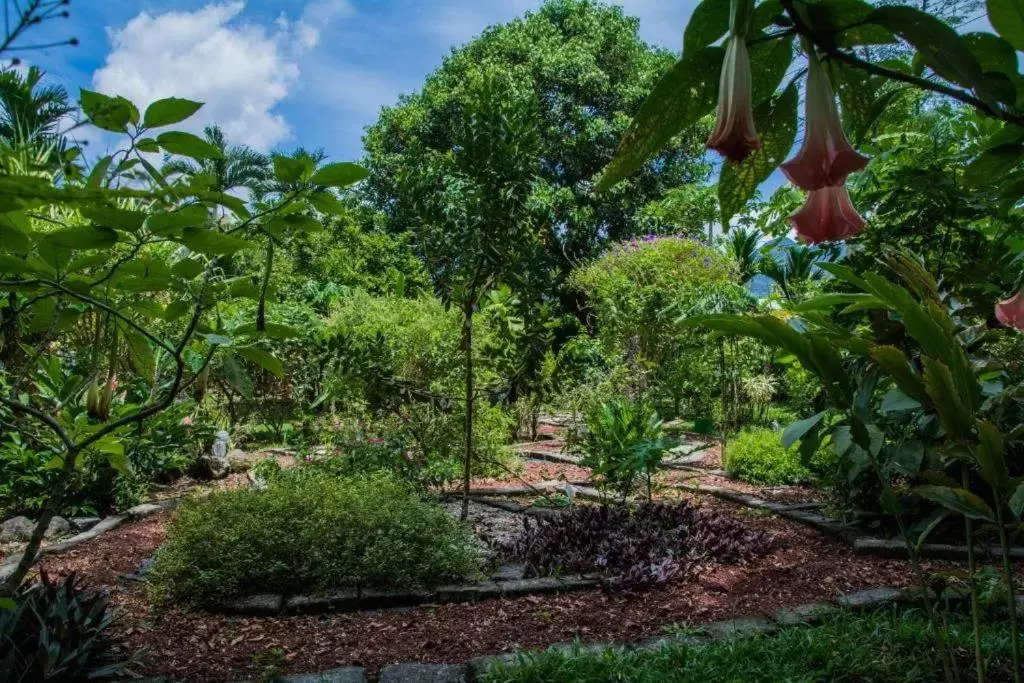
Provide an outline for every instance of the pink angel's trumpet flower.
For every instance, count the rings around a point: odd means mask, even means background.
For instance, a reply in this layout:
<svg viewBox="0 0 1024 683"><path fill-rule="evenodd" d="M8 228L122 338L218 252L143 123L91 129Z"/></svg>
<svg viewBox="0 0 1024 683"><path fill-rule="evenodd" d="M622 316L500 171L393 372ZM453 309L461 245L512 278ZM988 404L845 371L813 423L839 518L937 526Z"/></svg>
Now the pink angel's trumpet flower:
<svg viewBox="0 0 1024 683"><path fill-rule="evenodd" d="M741 162L760 146L753 119L750 60L744 36L733 31L727 39L726 54L721 73L716 126L706 146L717 151L733 163Z"/></svg>
<svg viewBox="0 0 1024 683"><path fill-rule="evenodd" d="M805 102L805 135L801 148L795 157L779 166L786 177L796 186L809 192L827 186L843 184L849 174L863 169L870 160L858 153L849 143L843 130L834 94L827 75L813 51L809 54L809 66Z"/></svg>
<svg viewBox="0 0 1024 683"><path fill-rule="evenodd" d="M837 185L824 187L810 192L803 207L791 216L791 224L802 240L808 244L845 240L859 233L867 223L853 206L845 186Z"/></svg>
<svg viewBox="0 0 1024 683"><path fill-rule="evenodd" d="M996 317L1000 323L1009 327L1013 327L1018 329L1024 331L1024 287L1016 295L997 304L995 309Z"/></svg>

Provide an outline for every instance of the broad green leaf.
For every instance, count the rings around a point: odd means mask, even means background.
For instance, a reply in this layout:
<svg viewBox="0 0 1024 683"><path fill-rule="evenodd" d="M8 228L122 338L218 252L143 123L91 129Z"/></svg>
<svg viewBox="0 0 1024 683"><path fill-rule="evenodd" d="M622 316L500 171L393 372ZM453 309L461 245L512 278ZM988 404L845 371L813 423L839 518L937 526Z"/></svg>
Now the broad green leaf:
<svg viewBox="0 0 1024 683"><path fill-rule="evenodd" d="M201 261L197 259L184 259L174 264L171 269L171 273L176 277L182 279L189 280L193 279L203 272L205 268L205 264Z"/></svg>
<svg viewBox="0 0 1024 683"><path fill-rule="evenodd" d="M952 28L932 15L914 8L903 6L889 6L876 9L868 16L871 22L882 26L910 43L928 66L943 78L971 89L983 86L984 79L981 67L968 45Z"/></svg>
<svg viewBox="0 0 1024 683"><path fill-rule="evenodd" d="M770 101L774 99L781 99L786 93L778 93L782 81L792 63L793 55L793 40L789 37L753 45L750 50L752 87L752 102L755 108L755 115L762 105L771 106Z"/></svg>
<svg viewBox="0 0 1024 683"><path fill-rule="evenodd" d="M1011 484L1005 458L1006 456L1003 436L997 427L989 422L980 419L977 423L980 442L974 453L983 479L996 491L1003 495Z"/></svg>
<svg viewBox="0 0 1024 683"><path fill-rule="evenodd" d="M1024 5L1018 0L987 0L986 4L989 21L1002 38L1011 44L1016 50L1024 51Z"/></svg>
<svg viewBox="0 0 1024 683"><path fill-rule="evenodd" d="M40 269L38 265L25 259L12 256L5 254L0 254L0 273L7 275L44 274Z"/></svg>
<svg viewBox="0 0 1024 683"><path fill-rule="evenodd" d="M290 157L282 155L274 155L273 160L274 176L279 182L289 184L299 182L309 172L310 167L305 159Z"/></svg>
<svg viewBox="0 0 1024 683"><path fill-rule="evenodd" d="M143 125L147 128L154 128L174 124L187 119L196 113L204 104L185 99L170 97L153 102L146 110L143 120Z"/></svg>
<svg viewBox="0 0 1024 683"><path fill-rule="evenodd" d="M206 208L200 205L188 205L175 211L154 213L147 218L145 225L153 234L162 236L174 234L188 227L201 227L205 225L209 218Z"/></svg>
<svg viewBox="0 0 1024 683"><path fill-rule="evenodd" d="M255 245L250 241L212 229L188 227L182 231L181 236L174 238L193 251L207 255L229 255Z"/></svg>
<svg viewBox="0 0 1024 683"><path fill-rule="evenodd" d="M822 411L813 416L793 423L786 427L781 437L782 445L787 449L792 448L794 444L802 439L808 432L819 424L825 417L827 411Z"/></svg>
<svg viewBox="0 0 1024 683"><path fill-rule="evenodd" d="M224 376L229 387L245 398L251 398L253 393L253 384L251 378L243 366L234 355L228 354L224 356L223 362Z"/></svg>
<svg viewBox="0 0 1024 683"><path fill-rule="evenodd" d="M731 0L703 0L694 9L689 21L684 31L683 56L685 58L714 43L726 34L729 27Z"/></svg>
<svg viewBox="0 0 1024 683"><path fill-rule="evenodd" d="M202 139L192 134L178 131L170 131L161 134L157 137L157 141L161 148L170 153L189 157L201 161L208 159L218 159L222 157L221 150Z"/></svg>
<svg viewBox="0 0 1024 683"><path fill-rule="evenodd" d="M319 186L341 188L347 187L367 178L370 174L366 169L356 164L347 162L328 164L316 171L311 178L312 183Z"/></svg>
<svg viewBox="0 0 1024 683"><path fill-rule="evenodd" d="M86 249L109 248L118 242L118 233L110 227L80 225L56 230L45 235L45 239L54 246L70 249Z"/></svg>
<svg viewBox="0 0 1024 683"><path fill-rule="evenodd" d="M1011 496L1009 500L1009 506L1014 515L1020 520L1024 514L1024 481L1022 481Z"/></svg>
<svg viewBox="0 0 1024 683"><path fill-rule="evenodd" d="M263 338L281 340L299 338L303 336L303 332L295 328L285 325L274 323L267 323L266 328L263 332L257 331L255 323L248 323L234 329L234 334L238 337L249 339Z"/></svg>
<svg viewBox="0 0 1024 683"><path fill-rule="evenodd" d="M216 205L223 206L232 212L238 219L245 220L251 218L251 213L246 206L244 201L231 195L219 193L213 194L202 194L203 201Z"/></svg>
<svg viewBox="0 0 1024 683"><path fill-rule="evenodd" d="M843 294L837 293L820 295L804 301L792 307L792 311L798 313L831 309L839 305L847 304L864 303L880 304L876 298L869 294L854 293L848 294Z"/></svg>
<svg viewBox="0 0 1024 683"><path fill-rule="evenodd" d="M24 253L31 250L32 242L27 233L29 226L28 218L23 213L17 212L0 214L0 250L18 253Z"/></svg>
<svg viewBox="0 0 1024 683"><path fill-rule="evenodd" d="M320 213L324 215L329 215L340 216L345 214L346 208L330 190L324 190L310 193L307 199L312 206Z"/></svg>
<svg viewBox="0 0 1024 683"><path fill-rule="evenodd" d="M667 145L676 134L694 124L715 106L724 51L717 47L707 47L684 57L661 79L639 109L622 141L615 157L602 173L597 185L597 191L607 190L631 175L643 166L647 160Z"/></svg>
<svg viewBox="0 0 1024 683"><path fill-rule="evenodd" d="M13 599L4 597L0 599L0 610L9 611L17 611L17 603Z"/></svg>
<svg viewBox="0 0 1024 683"><path fill-rule="evenodd" d="M86 182L86 187L92 189L99 189L108 172L113 161L113 157L109 155L98 160L95 164L90 172Z"/></svg>
<svg viewBox="0 0 1024 683"><path fill-rule="evenodd" d="M84 207L81 211L82 215L97 225L135 233L142 226L147 214L143 212L103 206Z"/></svg>
<svg viewBox="0 0 1024 683"><path fill-rule="evenodd" d="M991 508L978 496L964 489L945 486L931 485L915 487L913 491L922 497L955 512L973 519L979 519L989 521L995 521L995 516Z"/></svg>
<svg viewBox="0 0 1024 683"><path fill-rule="evenodd" d="M136 141L136 147L140 152L156 154L160 152L159 145L155 139L147 137L148 138L142 138Z"/></svg>
<svg viewBox="0 0 1024 683"><path fill-rule="evenodd" d="M884 414L914 410L921 408L921 403L909 396L897 387L893 387L884 395L879 408L880 412Z"/></svg>
<svg viewBox="0 0 1024 683"><path fill-rule="evenodd" d="M83 112L93 124L102 129L113 132L120 133L127 133L127 125L138 117L137 111L132 103L123 97L111 97L90 90L82 89L80 93L80 100Z"/></svg>
<svg viewBox="0 0 1024 683"><path fill-rule="evenodd" d="M256 364L280 378L284 376L284 367L281 361L273 355L265 350L254 347L243 347L234 349L235 354L244 358Z"/></svg>
<svg viewBox="0 0 1024 683"><path fill-rule="evenodd" d="M820 0L803 6L810 24L814 30L820 34L836 34L835 40L839 46L848 47L893 43L895 39L891 32L880 26L863 22L873 9L872 5L862 0Z"/></svg>
<svg viewBox="0 0 1024 683"><path fill-rule="evenodd" d="M109 435L92 444L92 448L105 455L111 467L121 474L130 474L130 469L125 451L123 445L118 438L112 435Z"/></svg>
<svg viewBox="0 0 1024 683"><path fill-rule="evenodd" d="M989 32L973 32L964 35L963 38L981 66L982 70L988 72L998 72L1015 79L1018 71L1016 53L1013 46L1004 39Z"/></svg>
<svg viewBox="0 0 1024 683"><path fill-rule="evenodd" d="M780 97L767 100L755 109L754 118L762 146L739 164L724 163L718 183L718 194L721 225L728 227L732 217L743 210L749 200L754 197L758 188L785 159L792 147L796 136L798 93L795 85L791 85Z"/></svg>
<svg viewBox="0 0 1024 683"><path fill-rule="evenodd" d="M985 150L965 168L964 177L965 183L971 187L980 187L991 183L1000 181L1008 174L1024 162L1024 143L1010 143L996 146Z"/></svg>
<svg viewBox="0 0 1024 683"><path fill-rule="evenodd" d="M974 421L970 410L962 403L949 368L942 362L925 355L922 359L924 370L924 378L927 391L944 427L949 435L964 444L971 439L971 427Z"/></svg>
<svg viewBox="0 0 1024 683"><path fill-rule="evenodd" d="M872 358L888 376L892 378L903 393L920 404L930 404L926 387L923 380L912 367L906 355L899 349L893 346L879 345L871 348L870 353Z"/></svg>
<svg viewBox="0 0 1024 683"><path fill-rule="evenodd" d="M128 351L128 357L133 370L144 380L148 383L153 382L156 366L156 360L152 349L148 340L135 330L125 326L122 330L122 334L126 342Z"/></svg>

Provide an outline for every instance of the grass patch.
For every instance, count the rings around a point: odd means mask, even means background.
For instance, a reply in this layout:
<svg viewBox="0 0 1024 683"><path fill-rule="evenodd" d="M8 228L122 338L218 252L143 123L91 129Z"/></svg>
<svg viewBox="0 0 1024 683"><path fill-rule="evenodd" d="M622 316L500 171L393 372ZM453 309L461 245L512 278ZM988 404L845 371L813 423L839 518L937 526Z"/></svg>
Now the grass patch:
<svg viewBox="0 0 1024 683"><path fill-rule="evenodd" d="M922 614L890 607L868 615L839 613L818 627L791 627L771 635L763 635L706 645L674 644L650 651L584 653L551 651L522 657L517 665L493 664L482 680L489 683L603 683L613 681L637 683L776 682L807 683L825 681L870 681L876 683L930 683L944 679L940 660ZM1009 628L1006 623L992 623L984 626L984 650L989 656L987 681L1011 680ZM949 628L964 681L972 679L971 631L968 619L954 618Z"/></svg>

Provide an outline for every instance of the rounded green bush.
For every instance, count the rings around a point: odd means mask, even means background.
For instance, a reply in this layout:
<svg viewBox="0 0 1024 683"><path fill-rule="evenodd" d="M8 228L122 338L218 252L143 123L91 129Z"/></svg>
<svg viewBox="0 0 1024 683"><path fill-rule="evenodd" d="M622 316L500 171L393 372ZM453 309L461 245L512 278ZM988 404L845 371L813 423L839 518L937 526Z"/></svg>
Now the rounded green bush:
<svg viewBox="0 0 1024 683"><path fill-rule="evenodd" d="M787 449L782 446L780 433L769 429L755 429L742 432L727 445L725 468L729 475L752 484L773 485L794 484L811 479L811 473L803 465L796 449Z"/></svg>
<svg viewBox="0 0 1024 683"><path fill-rule="evenodd" d="M481 558L467 530L437 504L412 492L407 486L386 473L338 479L313 470L285 471L273 479L265 490L249 489L222 491L185 501L169 524L167 539L157 552L150 574L153 599L163 601L209 602L240 595L266 593L309 594L365 587L386 588L416 588L464 578L480 570Z"/></svg>

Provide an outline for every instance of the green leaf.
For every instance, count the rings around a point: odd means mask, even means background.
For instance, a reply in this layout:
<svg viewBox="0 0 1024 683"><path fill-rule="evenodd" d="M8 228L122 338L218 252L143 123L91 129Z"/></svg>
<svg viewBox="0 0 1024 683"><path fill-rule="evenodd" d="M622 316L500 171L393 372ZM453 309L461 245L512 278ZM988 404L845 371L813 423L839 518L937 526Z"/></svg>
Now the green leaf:
<svg viewBox="0 0 1024 683"><path fill-rule="evenodd" d="M109 435L92 444L92 448L105 455L111 467L121 474L130 474L130 469L125 451L121 442L114 435Z"/></svg>
<svg viewBox="0 0 1024 683"><path fill-rule="evenodd" d="M983 478L993 489L1001 494L1005 492L1011 484L1005 457L1005 449L1003 436L997 427L989 422L981 420L977 421L980 442L975 451L975 458L978 463L980 472Z"/></svg>
<svg viewBox="0 0 1024 683"><path fill-rule="evenodd" d="M185 99L170 97L153 102L146 110L142 124L147 128L154 128L174 124L187 119L196 113L204 104Z"/></svg>
<svg viewBox="0 0 1024 683"><path fill-rule="evenodd" d="M154 213L147 218L145 225L153 234L163 236L175 234L186 227L201 227L205 225L209 217L206 208L200 205L188 205L175 211Z"/></svg>
<svg viewBox="0 0 1024 683"><path fill-rule="evenodd" d="M170 153L189 157L199 161L222 158L222 153L217 147L192 134L178 131L170 131L161 134L157 137L157 141L161 148Z"/></svg>
<svg viewBox="0 0 1024 683"><path fill-rule="evenodd" d="M718 185L718 196L721 214L720 218L722 226L729 226L732 217L743 210L746 204L756 193L757 189L785 159L792 147L796 136L798 95L795 85L791 85L779 98L767 100L755 109L754 118L762 146L739 164L724 163Z"/></svg>
<svg viewBox="0 0 1024 683"><path fill-rule="evenodd" d="M755 108L755 117L762 104L771 107L769 100L776 97L780 84L792 62L793 56L793 38L785 38L757 44L750 48L752 91L752 102ZM777 99L784 97L786 93L782 93Z"/></svg>
<svg viewBox="0 0 1024 683"><path fill-rule="evenodd" d="M81 214L95 224L129 232L135 232L141 228L147 214L143 212L127 210L113 207L93 206L81 208Z"/></svg>
<svg viewBox="0 0 1024 683"><path fill-rule="evenodd" d="M869 294L852 293L850 294L839 294L837 293L820 295L804 301L791 308L792 311L798 313L820 310L824 310L831 309L839 305L861 303L880 303L875 297Z"/></svg>
<svg viewBox="0 0 1024 683"><path fill-rule="evenodd" d="M597 191L607 190L626 178L642 167L650 157L666 146L676 134L694 124L715 106L724 51L717 47L708 47L681 58L658 83L639 109L622 141L615 157L603 171L597 185Z"/></svg>
<svg viewBox="0 0 1024 683"><path fill-rule="evenodd" d="M17 611L17 604L13 599L4 597L0 599L0 610L9 611Z"/></svg>
<svg viewBox="0 0 1024 683"><path fill-rule="evenodd" d="M987 0L986 4L989 21L1002 38L1011 44L1016 50L1024 51L1024 7L1019 0Z"/></svg>
<svg viewBox="0 0 1024 683"><path fill-rule="evenodd" d="M973 32L963 35L963 39L978 61L983 71L1002 73L1012 79L1017 77L1017 57L1013 46L1004 39L989 32Z"/></svg>
<svg viewBox="0 0 1024 683"><path fill-rule="evenodd" d="M187 227L182 232L180 236L175 239L193 251L207 255L229 255L250 247L255 246L252 242L238 237L220 232L214 229Z"/></svg>
<svg viewBox="0 0 1024 683"><path fill-rule="evenodd" d="M1024 480L1017 487L1009 500L1009 506L1014 515L1019 519L1024 515Z"/></svg>
<svg viewBox="0 0 1024 683"><path fill-rule="evenodd" d="M82 89L80 93L80 101L83 112L94 125L104 130L119 133L127 133L127 126L134 117L137 121L137 111L132 103L123 97L110 97L90 90Z"/></svg>
<svg viewBox="0 0 1024 683"><path fill-rule="evenodd" d="M195 259L183 259L172 266L171 271L174 276L181 279L189 280L193 279L203 272L205 266L202 261Z"/></svg>
<svg viewBox="0 0 1024 683"><path fill-rule="evenodd" d="M868 17L871 22L881 25L910 43L928 66L944 79L972 89L983 85L984 79L981 67L968 45L951 27L930 14L910 7L900 6L889 6L876 9Z"/></svg>
<svg viewBox="0 0 1024 683"><path fill-rule="evenodd" d="M290 157L282 155L274 155L273 160L274 174L276 179L282 183L289 184L299 182L310 171L310 166L306 159Z"/></svg>
<svg viewBox="0 0 1024 683"><path fill-rule="evenodd" d="M895 39L891 32L879 26L862 23L874 8L863 0L821 0L804 6L809 23L817 34L837 34L835 39L838 45L845 47L893 43Z"/></svg>
<svg viewBox="0 0 1024 683"><path fill-rule="evenodd" d="M684 31L683 58L689 57L701 49L711 45L727 33L729 26L731 0L702 0L694 10Z"/></svg>
<svg viewBox="0 0 1024 683"><path fill-rule="evenodd" d="M912 490L922 497L969 518L990 521L995 521L995 516L990 507L978 496L964 489L945 486L927 485L918 487Z"/></svg>
<svg viewBox="0 0 1024 683"><path fill-rule="evenodd" d="M223 358L223 364L225 379L229 387L245 398L251 398L253 394L253 384L251 378L242 365L234 355L228 354Z"/></svg>
<svg viewBox="0 0 1024 683"><path fill-rule="evenodd" d="M248 323L234 329L234 334L239 337L250 339L263 338L280 340L300 338L303 336L303 332L295 328L285 325L274 323L267 323L266 328L263 332L258 331L254 323Z"/></svg>
<svg viewBox="0 0 1024 683"><path fill-rule="evenodd" d="M879 407L879 411L884 414L914 410L921 408L921 403L909 396L897 387L894 387L885 394Z"/></svg>
<svg viewBox="0 0 1024 683"><path fill-rule="evenodd" d="M782 435L782 445L787 449L792 448L795 443L803 438L809 431L817 426L825 417L827 411L823 411L813 416L793 423L786 427Z"/></svg>
<svg viewBox="0 0 1024 683"><path fill-rule="evenodd" d="M41 272L37 265L28 261L25 259L5 254L0 254L0 273L7 275L41 274Z"/></svg>
<svg viewBox="0 0 1024 683"><path fill-rule="evenodd" d="M281 361L273 355L266 351L255 347L244 347L242 348L236 348L234 352L270 372L280 379L284 374L284 367Z"/></svg>
<svg viewBox="0 0 1024 683"><path fill-rule="evenodd" d="M348 162L342 162L327 165L316 171L311 178L312 183L319 186L341 188L347 187L365 179L369 176L369 172L364 168L356 164Z"/></svg>
<svg viewBox="0 0 1024 683"><path fill-rule="evenodd" d="M1024 144L1018 143L1010 143L996 146L985 150L966 167L964 173L965 184L971 187L980 187L996 181L1000 181L1024 161Z"/></svg>
<svg viewBox="0 0 1024 683"><path fill-rule="evenodd" d="M149 384L153 381L156 367L156 359L149 342L145 337L133 329L124 327L122 331L127 345L129 360L134 371Z"/></svg>
<svg viewBox="0 0 1024 683"><path fill-rule="evenodd" d="M109 155L98 160L91 170L86 182L86 187L90 189L99 189L113 161L113 157Z"/></svg>
<svg viewBox="0 0 1024 683"><path fill-rule="evenodd" d="M942 362L925 355L922 359L924 370L924 378L927 391L944 427L949 435L964 444L971 439L971 427L974 421L971 412L962 402L950 369Z"/></svg>
<svg viewBox="0 0 1024 683"><path fill-rule="evenodd" d="M923 380L912 367L906 355L899 349L893 346L879 345L871 348L870 353L872 358L906 395L921 404L930 404L926 387Z"/></svg>
<svg viewBox="0 0 1024 683"><path fill-rule="evenodd" d="M158 144L155 139L147 137L136 140L136 148L141 152L154 154L159 153L160 149Z"/></svg>
<svg viewBox="0 0 1024 683"><path fill-rule="evenodd" d="M46 234L45 239L52 245L69 249L92 249L112 247L118 240L118 233L110 227L81 225L60 229Z"/></svg>

